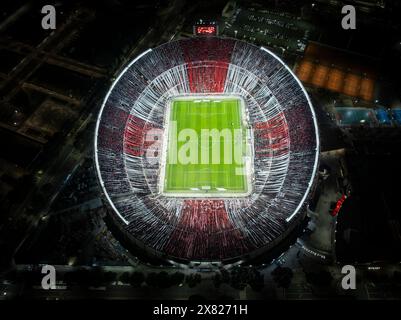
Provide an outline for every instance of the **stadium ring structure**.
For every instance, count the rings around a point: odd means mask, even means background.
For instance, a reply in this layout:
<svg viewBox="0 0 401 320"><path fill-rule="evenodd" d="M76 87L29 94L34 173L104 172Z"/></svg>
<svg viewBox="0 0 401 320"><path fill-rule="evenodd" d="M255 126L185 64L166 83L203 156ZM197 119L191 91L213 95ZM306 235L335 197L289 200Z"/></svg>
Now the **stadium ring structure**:
<svg viewBox="0 0 401 320"><path fill-rule="evenodd" d="M104 195L110 207L110 214L119 231L134 245L157 257L180 262L201 261L214 261L229 263L254 257L274 247L288 235L305 215L305 207L315 181L319 152L319 139L316 118L311 102L303 86L290 69L275 55L267 49L234 39L218 37L196 37L167 43L146 51L130 62L114 82L107 94L98 117L95 136L95 160L97 173ZM252 193L246 197L230 198L191 198L169 197L158 192L161 153L151 152L154 144L144 137L153 130L161 135L165 132L163 121L166 107L170 99L177 96L202 94L234 95L242 97L253 133L253 182ZM155 140L163 140L155 135Z"/></svg>

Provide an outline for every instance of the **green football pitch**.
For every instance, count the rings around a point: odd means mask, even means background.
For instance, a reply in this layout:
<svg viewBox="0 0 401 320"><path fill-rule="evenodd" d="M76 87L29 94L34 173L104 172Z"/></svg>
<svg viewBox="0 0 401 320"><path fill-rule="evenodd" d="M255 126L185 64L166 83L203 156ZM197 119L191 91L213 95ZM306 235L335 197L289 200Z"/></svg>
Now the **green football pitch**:
<svg viewBox="0 0 401 320"><path fill-rule="evenodd" d="M175 195L204 197L221 196L232 196L248 193L248 181L245 171L246 162L243 157L247 153L246 134L246 129L243 123L243 107L241 99L233 97L225 97L220 99L216 97L204 98L179 98L171 102L167 122L168 131L167 146L163 179L163 193Z"/></svg>

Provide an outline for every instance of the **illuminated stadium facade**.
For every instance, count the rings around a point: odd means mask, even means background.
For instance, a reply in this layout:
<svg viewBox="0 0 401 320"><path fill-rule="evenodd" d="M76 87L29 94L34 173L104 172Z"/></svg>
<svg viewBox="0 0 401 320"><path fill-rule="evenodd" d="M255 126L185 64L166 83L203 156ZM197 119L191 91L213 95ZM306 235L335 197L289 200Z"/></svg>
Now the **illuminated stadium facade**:
<svg viewBox="0 0 401 320"><path fill-rule="evenodd" d="M95 159L98 177L105 197L110 205L110 215L120 231L134 246L145 250L148 254L175 261L213 261L230 262L254 257L274 247L290 233L305 214L304 207L314 182L318 162L319 140L315 114L306 91L290 69L276 56L268 50L238 40L215 37L200 37L167 43L143 53L130 63L114 82L104 101L97 121L95 143ZM176 141L185 145L189 139L171 138L171 120L188 127L194 133L206 129L230 127L226 132L230 139L227 146L244 145L241 155L247 165L239 166L241 172L245 172L246 179L231 176L232 164L191 164L190 170L178 164L169 168L169 152ZM238 130L246 132L239 141L232 138ZM193 152L206 150L197 144ZM174 116L170 115L175 104Z"/></svg>

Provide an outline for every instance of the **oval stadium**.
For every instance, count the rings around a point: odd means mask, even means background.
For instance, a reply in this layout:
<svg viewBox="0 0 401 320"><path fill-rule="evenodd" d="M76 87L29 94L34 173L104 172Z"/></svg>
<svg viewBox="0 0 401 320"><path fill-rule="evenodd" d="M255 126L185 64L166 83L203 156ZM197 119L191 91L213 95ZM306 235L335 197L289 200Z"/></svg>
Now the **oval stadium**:
<svg viewBox="0 0 401 320"><path fill-rule="evenodd" d="M305 216L307 202L314 185L318 163L319 139L315 114L310 100L301 83L281 59L267 49L234 39L217 37L195 37L170 42L144 52L131 62L116 79L107 94L97 120L95 143L95 160L98 177L114 228L134 247L142 250L151 256L179 262L203 261L229 263L253 258L274 248L289 235Z"/></svg>

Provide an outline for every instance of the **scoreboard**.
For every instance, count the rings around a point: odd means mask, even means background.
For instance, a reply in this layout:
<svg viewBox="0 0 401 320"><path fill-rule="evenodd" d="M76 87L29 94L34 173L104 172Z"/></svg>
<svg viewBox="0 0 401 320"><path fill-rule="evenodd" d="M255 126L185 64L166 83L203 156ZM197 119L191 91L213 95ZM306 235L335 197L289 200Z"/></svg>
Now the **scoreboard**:
<svg viewBox="0 0 401 320"><path fill-rule="evenodd" d="M195 35L217 35L217 27L213 25L208 25L210 26L204 25L206 26L195 26Z"/></svg>
<svg viewBox="0 0 401 320"><path fill-rule="evenodd" d="M214 22L206 23L201 20L201 21L195 24L193 28L194 32L194 35L199 36L214 36L218 35L218 27L217 23Z"/></svg>

